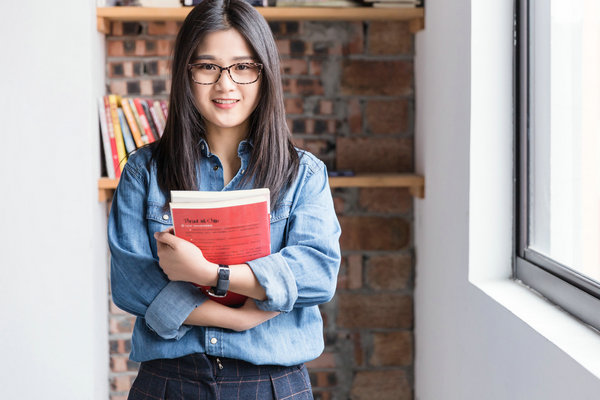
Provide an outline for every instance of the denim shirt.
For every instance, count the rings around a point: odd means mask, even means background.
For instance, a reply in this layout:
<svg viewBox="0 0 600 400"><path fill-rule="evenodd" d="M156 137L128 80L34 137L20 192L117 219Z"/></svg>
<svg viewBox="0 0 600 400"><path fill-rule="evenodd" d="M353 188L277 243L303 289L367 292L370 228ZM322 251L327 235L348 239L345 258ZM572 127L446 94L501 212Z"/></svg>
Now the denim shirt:
<svg viewBox="0 0 600 400"><path fill-rule="evenodd" d="M271 213L271 255L247 262L266 292L266 300L255 302L260 309L282 313L254 328L240 332L220 328L184 325L184 321L192 311L207 299L196 286L188 282L170 281L159 267L154 233L169 228L172 222L167 199L158 187L155 162L151 162L151 150L143 147L130 157L124 168L113 199L108 224L108 238L111 254L111 285L113 302L120 308L137 317L133 332L130 358L135 361L178 357L193 353L200 353L244 360L256 364L296 365L318 357L324 349L322 320L318 305L329 301L334 296L340 260L339 238L341 230L335 213L326 170L323 163L309 153L299 150L300 162L298 177L285 193L281 202ZM202 157L198 164L199 190L210 191L245 189L237 186L248 167L252 145L244 140L238 148L241 166L235 177L225 187L221 162L209 149L206 141L201 141Z"/></svg>

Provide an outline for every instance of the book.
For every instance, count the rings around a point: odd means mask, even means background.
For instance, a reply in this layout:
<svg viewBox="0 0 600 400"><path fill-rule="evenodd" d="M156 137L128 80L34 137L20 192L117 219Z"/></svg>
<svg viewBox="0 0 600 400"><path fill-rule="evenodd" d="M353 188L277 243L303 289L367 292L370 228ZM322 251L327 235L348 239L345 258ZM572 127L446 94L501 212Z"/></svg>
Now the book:
<svg viewBox="0 0 600 400"><path fill-rule="evenodd" d="M131 153L136 149L136 145L124 114L122 108L118 108L117 110L119 118L120 125L127 154Z"/></svg>
<svg viewBox="0 0 600 400"><path fill-rule="evenodd" d="M137 124L140 130L141 137L144 144L148 144L149 140L144 129L141 121L133 98L132 98L127 99L127 100L129 104L132 111L132 113Z"/></svg>
<svg viewBox="0 0 600 400"><path fill-rule="evenodd" d="M100 126L100 130L103 148L105 164L108 178L115 179L115 166L113 163L113 153L111 147L111 140L110 135L108 130L107 119L106 111L103 97L99 97L98 100L99 120Z"/></svg>
<svg viewBox="0 0 600 400"><path fill-rule="evenodd" d="M171 200L170 205L175 235L194 244L200 249L207 260L214 263L228 265L244 263L270 254L270 196L268 188L232 191L171 191ZM211 294L209 286L198 286L211 299L227 306L240 306L247 297L230 291L224 297L216 297Z"/></svg>
<svg viewBox="0 0 600 400"><path fill-rule="evenodd" d="M153 102L149 99L148 104L149 106L156 125L159 132L159 136L162 136L162 134L164 130L165 125L165 121L163 113L160 104L158 100L156 100Z"/></svg>
<svg viewBox="0 0 600 400"><path fill-rule="evenodd" d="M108 98L109 99L110 111L114 133L119 164L119 168L121 172L127 160L127 154L124 141L119 119L118 112L119 96L115 95L109 95Z"/></svg>
<svg viewBox="0 0 600 400"><path fill-rule="evenodd" d="M140 128L131 108L131 106L128 99L123 98L121 101L121 107L126 118L129 127L137 148L144 146L144 141L141 133Z"/></svg>
<svg viewBox="0 0 600 400"><path fill-rule="evenodd" d="M113 165L113 169L115 173L115 177L116 179L120 178L121 173L121 169L119 163L118 153L115 139L113 123L111 115L109 97L107 96L103 96L103 100L105 108L105 112L109 137L111 148L111 152Z"/></svg>
<svg viewBox="0 0 600 400"><path fill-rule="evenodd" d="M147 102L141 99L140 100L140 104L141 104L149 126L153 136L154 140L158 140L160 137L158 129L151 114L150 109Z"/></svg>
<svg viewBox="0 0 600 400"><path fill-rule="evenodd" d="M133 101L140 122L140 126L142 126L145 133L148 139L149 144L150 143L154 142L156 138L154 137L148 120L144 111L142 100L136 97Z"/></svg>

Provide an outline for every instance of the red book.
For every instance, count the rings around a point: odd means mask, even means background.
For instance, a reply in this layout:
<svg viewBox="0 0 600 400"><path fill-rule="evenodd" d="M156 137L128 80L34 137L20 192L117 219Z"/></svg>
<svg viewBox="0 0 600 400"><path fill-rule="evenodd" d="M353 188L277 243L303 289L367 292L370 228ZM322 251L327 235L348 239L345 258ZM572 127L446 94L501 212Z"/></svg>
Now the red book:
<svg viewBox="0 0 600 400"><path fill-rule="evenodd" d="M156 140L150 127L149 122L144 111L141 101L138 97L133 100L143 128L147 137L150 144Z"/></svg>
<svg viewBox="0 0 600 400"><path fill-rule="evenodd" d="M269 189L253 189L248 190L213 192L191 191L172 191L170 204L175 235L184 239L194 244L201 249L205 258L213 263L229 265L244 263L270 254L270 244ZM232 306L239 306L246 300L245 296L229 291L225 297L214 297L210 291L210 287L200 286L201 290L211 299L225 305Z"/></svg>

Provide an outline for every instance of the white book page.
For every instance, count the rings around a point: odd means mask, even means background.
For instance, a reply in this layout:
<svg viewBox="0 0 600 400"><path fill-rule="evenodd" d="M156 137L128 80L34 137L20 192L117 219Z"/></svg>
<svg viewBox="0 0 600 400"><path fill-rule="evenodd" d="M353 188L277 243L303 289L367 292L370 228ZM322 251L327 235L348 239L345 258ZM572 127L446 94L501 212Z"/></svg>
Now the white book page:
<svg viewBox="0 0 600 400"><path fill-rule="evenodd" d="M233 205L249 204L263 201L267 202L268 211L270 208L270 192L268 188L261 188L257 189L228 191L171 191L171 206L175 205L178 208L204 208L225 207ZM191 207L190 204L202 205L204 206Z"/></svg>

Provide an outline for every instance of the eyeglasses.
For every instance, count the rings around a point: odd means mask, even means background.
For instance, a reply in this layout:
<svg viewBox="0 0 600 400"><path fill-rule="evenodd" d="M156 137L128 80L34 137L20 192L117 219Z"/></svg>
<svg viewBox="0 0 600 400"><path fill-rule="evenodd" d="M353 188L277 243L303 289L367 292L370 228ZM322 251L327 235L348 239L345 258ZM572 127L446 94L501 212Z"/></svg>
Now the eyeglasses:
<svg viewBox="0 0 600 400"><path fill-rule="evenodd" d="M233 64L227 67L222 67L216 64L208 63L196 63L194 64L188 64L188 68L191 72L192 79L195 83L203 85L209 85L217 83L219 80L223 71L227 71L232 81L238 84L251 84L255 82L259 79L263 65L259 63L239 63Z"/></svg>

